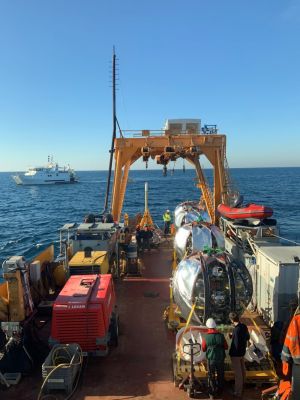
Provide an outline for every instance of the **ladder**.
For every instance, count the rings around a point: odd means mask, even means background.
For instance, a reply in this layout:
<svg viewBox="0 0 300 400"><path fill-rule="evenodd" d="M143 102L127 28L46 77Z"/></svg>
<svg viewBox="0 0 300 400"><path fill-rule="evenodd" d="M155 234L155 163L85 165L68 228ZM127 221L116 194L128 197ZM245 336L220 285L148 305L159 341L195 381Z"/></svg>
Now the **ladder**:
<svg viewBox="0 0 300 400"><path fill-rule="evenodd" d="M208 214L209 214L212 223L216 222L215 221L215 212L213 199L213 195L210 189L205 176L203 170L200 165L199 171L198 169L199 180L197 184L197 186L202 192L203 198L205 202Z"/></svg>

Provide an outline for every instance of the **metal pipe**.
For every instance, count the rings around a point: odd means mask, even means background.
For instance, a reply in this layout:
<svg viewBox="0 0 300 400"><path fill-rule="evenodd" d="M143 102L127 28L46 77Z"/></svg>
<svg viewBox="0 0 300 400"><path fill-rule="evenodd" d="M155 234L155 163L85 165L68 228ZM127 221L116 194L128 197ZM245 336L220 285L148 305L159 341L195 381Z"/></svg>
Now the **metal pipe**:
<svg viewBox="0 0 300 400"><path fill-rule="evenodd" d="M148 211L148 182L145 182L145 211Z"/></svg>
<svg viewBox="0 0 300 400"><path fill-rule="evenodd" d="M116 136L116 60L115 49L113 46L112 74L112 90L113 108L112 112L113 116L113 130L111 147L110 152L110 157L108 175L106 191L103 214L107 212L108 208L108 202L109 198L110 186L112 167L114 148L114 143Z"/></svg>
<svg viewBox="0 0 300 400"><path fill-rule="evenodd" d="M64 262L65 260L65 267L64 265L65 272L68 278L69 278L70 274L69 267L68 246L67 242L65 240L64 244L65 258Z"/></svg>
<svg viewBox="0 0 300 400"><path fill-rule="evenodd" d="M62 253L62 232L60 229L60 256Z"/></svg>

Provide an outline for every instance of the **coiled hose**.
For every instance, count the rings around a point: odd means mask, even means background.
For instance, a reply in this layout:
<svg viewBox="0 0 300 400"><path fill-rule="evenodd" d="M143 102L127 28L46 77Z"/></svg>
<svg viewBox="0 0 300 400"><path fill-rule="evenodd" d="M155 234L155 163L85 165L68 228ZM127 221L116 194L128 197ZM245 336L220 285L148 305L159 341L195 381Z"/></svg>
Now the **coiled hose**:
<svg viewBox="0 0 300 400"><path fill-rule="evenodd" d="M74 387L72 391L64 400L68 400L72 397L75 392L77 388L81 373L83 360L82 350L80 346L77 344L78 349L73 356L70 354L68 346L62 346L58 347L53 351L52 358L52 363L55 367L48 374L45 378L42 385L38 395L37 400L45 400L48 398L57 399L57 397L53 395L47 394L43 395L43 391L48 380L59 368L68 367L79 365L79 370L76 381ZM59 354L57 354L62 351L66 352L67 356L63 356ZM78 362L74 362L78 354L79 360Z"/></svg>

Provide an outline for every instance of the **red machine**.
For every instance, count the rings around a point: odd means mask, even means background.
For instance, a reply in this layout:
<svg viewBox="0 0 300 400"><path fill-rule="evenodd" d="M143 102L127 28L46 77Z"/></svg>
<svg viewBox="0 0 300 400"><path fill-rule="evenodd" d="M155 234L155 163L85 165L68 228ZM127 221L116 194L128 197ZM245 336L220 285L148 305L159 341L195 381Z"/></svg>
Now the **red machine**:
<svg viewBox="0 0 300 400"><path fill-rule="evenodd" d="M97 355L106 355L108 352L109 345L117 345L118 337L118 317L116 311L116 306L115 293L111 274L104 274L102 275L77 275L71 276L58 296L53 307L52 325L50 343L53 344L61 343L65 344L70 343L75 343L79 344L84 352L88 352Z"/></svg>

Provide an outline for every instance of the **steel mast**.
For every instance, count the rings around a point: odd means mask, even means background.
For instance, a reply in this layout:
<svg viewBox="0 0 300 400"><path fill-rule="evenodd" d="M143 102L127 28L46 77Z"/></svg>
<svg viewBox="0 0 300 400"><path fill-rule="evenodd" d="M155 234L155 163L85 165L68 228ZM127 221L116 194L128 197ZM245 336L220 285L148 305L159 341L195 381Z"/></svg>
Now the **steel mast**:
<svg viewBox="0 0 300 400"><path fill-rule="evenodd" d="M112 166L114 151L115 151L114 147L114 143L116 136L116 120L117 122L116 113L116 60L115 49L113 46L112 68L112 103L113 129L111 146L110 153L110 157L108 174L106 190L103 215L104 214L106 214L108 210L108 204L110 188L111 175L112 171Z"/></svg>

